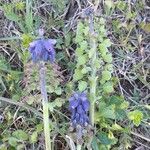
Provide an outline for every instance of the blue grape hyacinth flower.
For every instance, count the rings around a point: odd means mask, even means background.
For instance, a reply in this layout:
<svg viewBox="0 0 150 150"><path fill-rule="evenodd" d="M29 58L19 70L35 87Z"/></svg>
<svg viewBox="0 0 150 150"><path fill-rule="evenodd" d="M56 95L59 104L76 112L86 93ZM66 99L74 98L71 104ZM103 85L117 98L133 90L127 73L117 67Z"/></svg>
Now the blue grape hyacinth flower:
<svg viewBox="0 0 150 150"><path fill-rule="evenodd" d="M34 41L29 44L29 50L31 54L31 57L33 62L44 61L50 61L52 64L55 60L55 54L56 56L54 46L56 44L56 40L54 39L44 39L41 35L41 38ZM43 34L43 32L42 34L40 30L39 32L39 35Z"/></svg>
<svg viewBox="0 0 150 150"><path fill-rule="evenodd" d="M76 93L71 96L69 100L69 109L71 112L72 113L71 118L71 123L74 128L76 128L79 124L82 127L84 127L88 125L89 123L88 110L89 112L90 103L85 92L81 92L83 93Z"/></svg>

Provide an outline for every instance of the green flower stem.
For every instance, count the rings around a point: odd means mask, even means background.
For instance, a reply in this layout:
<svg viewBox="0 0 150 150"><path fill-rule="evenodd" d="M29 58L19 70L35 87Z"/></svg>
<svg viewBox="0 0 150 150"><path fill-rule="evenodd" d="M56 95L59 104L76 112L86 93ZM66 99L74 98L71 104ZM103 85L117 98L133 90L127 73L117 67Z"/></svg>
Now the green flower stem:
<svg viewBox="0 0 150 150"><path fill-rule="evenodd" d="M45 140L46 150L51 150L51 146L50 133L49 120L49 116L48 101L46 87L46 83L45 74L46 74L44 62L41 62L40 65L40 81L41 91L43 102L42 100L43 108L43 116L44 130Z"/></svg>
<svg viewBox="0 0 150 150"><path fill-rule="evenodd" d="M91 77L90 90L90 103L91 101L90 108L90 115L91 125L94 126L94 117L95 109L96 93L96 79L97 81L96 73L97 71L95 63L96 61L96 55L97 57L96 51L97 47L96 43L96 39L94 30L93 17L91 16L89 17L90 29L90 39L91 49L93 52L93 54L91 60L91 66L92 72L91 70L91 75L90 79Z"/></svg>
<svg viewBox="0 0 150 150"><path fill-rule="evenodd" d="M94 39L90 42L94 43L91 45L93 45L93 49L95 49L91 62L91 69L92 69L91 73L91 77L90 90L90 99L91 103L90 108L90 118L92 126L94 126L94 114L95 108L96 94L96 69L95 65L96 57L96 43Z"/></svg>
<svg viewBox="0 0 150 150"><path fill-rule="evenodd" d="M77 150L81 150L82 145L77 144L79 145L77 145Z"/></svg>

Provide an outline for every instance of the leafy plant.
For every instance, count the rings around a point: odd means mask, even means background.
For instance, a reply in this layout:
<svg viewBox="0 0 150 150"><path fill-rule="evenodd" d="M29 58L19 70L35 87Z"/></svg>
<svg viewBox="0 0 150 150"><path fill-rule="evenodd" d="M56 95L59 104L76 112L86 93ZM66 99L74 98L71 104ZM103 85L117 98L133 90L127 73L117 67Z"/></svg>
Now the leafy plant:
<svg viewBox="0 0 150 150"><path fill-rule="evenodd" d="M10 64L8 63L4 57L1 57L0 60L0 86L1 92L0 94L3 95L5 93L9 93L9 95L17 100L20 98L21 94L21 89L19 83L20 80L22 76L22 72L18 70L18 71L11 68Z"/></svg>
<svg viewBox="0 0 150 150"><path fill-rule="evenodd" d="M143 117L143 113L142 112L138 110L135 110L128 113L128 118L133 121L134 125L139 126Z"/></svg>
<svg viewBox="0 0 150 150"><path fill-rule="evenodd" d="M56 62L52 65L46 62L45 67L47 73L46 80L46 88L49 101L45 108L51 113L47 117L51 123L44 123L50 128L52 149L72 149L115 150L119 149L124 150L142 148L148 149L149 143L149 114L150 108L149 103L149 68L148 64L149 48L149 10L147 1L126 1L120 0L112 1L108 0L102 1L72 1L64 0L60 1L56 0L39 1L31 0L11 0L11 4L5 0L1 0L0 5L0 18L1 22L0 29L0 35L5 37L0 37L0 130L0 150L15 149L19 150L24 149L45 149L43 128L42 102L41 104L42 96L40 91L38 66L30 62L32 58L27 50L31 42L40 38L36 35L36 31L40 26L46 30L45 35L47 38L52 37L57 39L56 50ZM41 51L36 53L32 52L31 56L35 55L41 57ZM68 111L68 98L69 100L69 105L73 109ZM88 110L89 106L88 98L90 101L90 111ZM86 97L82 96L86 93Z"/></svg>
<svg viewBox="0 0 150 150"><path fill-rule="evenodd" d="M22 32L27 33L31 33L33 30L33 20L32 11L31 7L32 5L31 1L27 0L26 1L26 3L25 3L21 1L17 3L8 4L4 4L2 7L2 9L4 12L4 14L6 17L8 19L15 22L19 27ZM25 12L25 15L22 15L20 12L20 11L24 14Z"/></svg>

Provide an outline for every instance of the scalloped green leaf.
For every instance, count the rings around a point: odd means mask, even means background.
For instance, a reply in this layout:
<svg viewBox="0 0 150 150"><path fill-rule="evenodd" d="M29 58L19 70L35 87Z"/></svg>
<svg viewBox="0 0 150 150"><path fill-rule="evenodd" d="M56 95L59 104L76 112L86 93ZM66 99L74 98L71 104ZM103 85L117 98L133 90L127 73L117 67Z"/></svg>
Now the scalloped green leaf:
<svg viewBox="0 0 150 150"><path fill-rule="evenodd" d="M79 56L77 60L77 64L78 66L83 65L87 62L88 58L87 60L87 55L86 54L84 55Z"/></svg>
<svg viewBox="0 0 150 150"><path fill-rule="evenodd" d="M75 52L75 55L78 57L80 57L82 54L83 56L84 50L80 48L77 48Z"/></svg>
<svg viewBox="0 0 150 150"><path fill-rule="evenodd" d="M90 71L91 71L91 68L89 67L85 67L80 71L84 74L85 74Z"/></svg>
<svg viewBox="0 0 150 150"><path fill-rule="evenodd" d="M92 58L93 54L95 53L95 49L93 48L92 47L88 53L88 57L91 58Z"/></svg>
<svg viewBox="0 0 150 150"><path fill-rule="evenodd" d="M79 45L80 43L80 47L82 50L86 50L88 48L88 44L87 41L83 40L85 41L80 42Z"/></svg>
<svg viewBox="0 0 150 150"><path fill-rule="evenodd" d="M83 30L84 35L87 36L89 33L89 27L87 25Z"/></svg>
<svg viewBox="0 0 150 150"><path fill-rule="evenodd" d="M107 81L111 79L111 72L107 71L102 71L102 80L103 80Z"/></svg>
<svg viewBox="0 0 150 150"><path fill-rule="evenodd" d="M119 130L117 131L121 130L120 131L124 129L118 124L116 123L112 125L111 129L114 130Z"/></svg>
<svg viewBox="0 0 150 150"><path fill-rule="evenodd" d="M78 69L75 69L75 74L74 72L73 78L76 82L77 81L83 78L83 75L82 70Z"/></svg>
<svg viewBox="0 0 150 150"><path fill-rule="evenodd" d="M94 150L99 150L97 138L95 136L92 141L91 145L93 149Z"/></svg>
<svg viewBox="0 0 150 150"><path fill-rule="evenodd" d="M36 143L38 139L38 135L37 131L34 131L30 137L30 143Z"/></svg>
<svg viewBox="0 0 150 150"><path fill-rule="evenodd" d="M12 135L16 138L23 141L28 140L28 135L25 131L21 130L17 130L13 132Z"/></svg>
<svg viewBox="0 0 150 150"><path fill-rule="evenodd" d="M80 81L78 87L80 92L84 91L87 87L87 82L85 81Z"/></svg>
<svg viewBox="0 0 150 150"><path fill-rule="evenodd" d="M57 99L56 98L54 102L57 107L61 107L63 104L63 100L64 99L58 98Z"/></svg>
<svg viewBox="0 0 150 150"><path fill-rule="evenodd" d="M111 43L110 39L105 39L103 42L103 43L105 46L106 47L110 47L112 43Z"/></svg>
<svg viewBox="0 0 150 150"><path fill-rule="evenodd" d="M85 38L81 35L77 35L75 39L75 42L78 43L82 42L84 39Z"/></svg>
<svg viewBox="0 0 150 150"><path fill-rule="evenodd" d="M103 56L104 55L109 52L108 51L107 47L104 43L100 43L102 44L99 44L99 50Z"/></svg>
<svg viewBox="0 0 150 150"><path fill-rule="evenodd" d="M100 84L103 84L107 81L102 79L101 79L100 82Z"/></svg>
<svg viewBox="0 0 150 150"><path fill-rule="evenodd" d="M107 133L103 132L101 132L98 134L98 138L101 144L108 145L110 145L114 143L112 139L108 138L108 137Z"/></svg>
<svg viewBox="0 0 150 150"><path fill-rule="evenodd" d="M100 115L105 118L114 119L115 119L116 115L115 117L115 113L114 106L113 105L103 108ZM101 110L101 107L100 108Z"/></svg>
<svg viewBox="0 0 150 150"><path fill-rule="evenodd" d="M104 67L104 69L108 71L113 72L113 64L106 64Z"/></svg>
<svg viewBox="0 0 150 150"><path fill-rule="evenodd" d="M105 62L110 63L112 63L113 59L111 54L107 54L102 56Z"/></svg>
<svg viewBox="0 0 150 150"><path fill-rule="evenodd" d="M14 137L9 137L8 140L8 142L11 146L16 147L17 145L18 139Z"/></svg>
<svg viewBox="0 0 150 150"><path fill-rule="evenodd" d="M103 91L108 94L113 92L114 91L113 84L110 82L106 82L103 86Z"/></svg>
<svg viewBox="0 0 150 150"><path fill-rule="evenodd" d="M61 87L57 87L55 90L55 92L57 95L61 95L62 94L62 90Z"/></svg>
<svg viewBox="0 0 150 150"><path fill-rule="evenodd" d="M128 118L133 121L134 125L139 126L143 118L143 113L142 112L138 110L135 110L128 113Z"/></svg>
<svg viewBox="0 0 150 150"><path fill-rule="evenodd" d="M81 33L81 30L82 32L84 28L84 24L80 21L79 23L78 21L77 28L77 33Z"/></svg>

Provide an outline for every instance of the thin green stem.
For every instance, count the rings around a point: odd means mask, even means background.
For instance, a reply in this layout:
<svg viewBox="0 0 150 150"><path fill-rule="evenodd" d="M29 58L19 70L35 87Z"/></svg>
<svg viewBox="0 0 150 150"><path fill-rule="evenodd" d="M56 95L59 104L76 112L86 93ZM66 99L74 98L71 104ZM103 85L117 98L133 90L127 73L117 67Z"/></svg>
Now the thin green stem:
<svg viewBox="0 0 150 150"><path fill-rule="evenodd" d="M39 112L39 111L32 107L20 102L18 102L15 100L3 97L0 97L0 101L6 102L11 104L14 105L21 107L28 110L29 111L33 112L34 114L40 117L41 120L42 118L42 113Z"/></svg>
<svg viewBox="0 0 150 150"><path fill-rule="evenodd" d="M43 108L43 116L44 130L45 140L46 150L51 150L51 146L50 133L49 120L49 116L48 101L46 87L45 71L44 61L43 63L42 61L40 64L40 81L41 91L43 102L42 100Z"/></svg>
<svg viewBox="0 0 150 150"><path fill-rule="evenodd" d="M79 145L77 145L77 150L81 150L82 145L77 144Z"/></svg>
<svg viewBox="0 0 150 150"><path fill-rule="evenodd" d="M90 29L90 39L91 43L90 41L92 52L93 50L93 53L91 61L91 69L92 69L91 73L91 77L90 90L90 99L91 103L90 108L90 115L91 125L94 126L94 117L95 109L96 93L96 78L97 80L96 73L97 71L95 63L96 61L96 47L97 49L96 43L96 39L94 30L93 17L91 16L89 17Z"/></svg>
<svg viewBox="0 0 150 150"><path fill-rule="evenodd" d="M43 102L43 116L44 130L45 140L46 150L51 150L51 146L50 135L49 120L49 113L48 104L45 102Z"/></svg>
<svg viewBox="0 0 150 150"><path fill-rule="evenodd" d="M150 139L139 134L131 131L131 134L144 140L150 143Z"/></svg>

